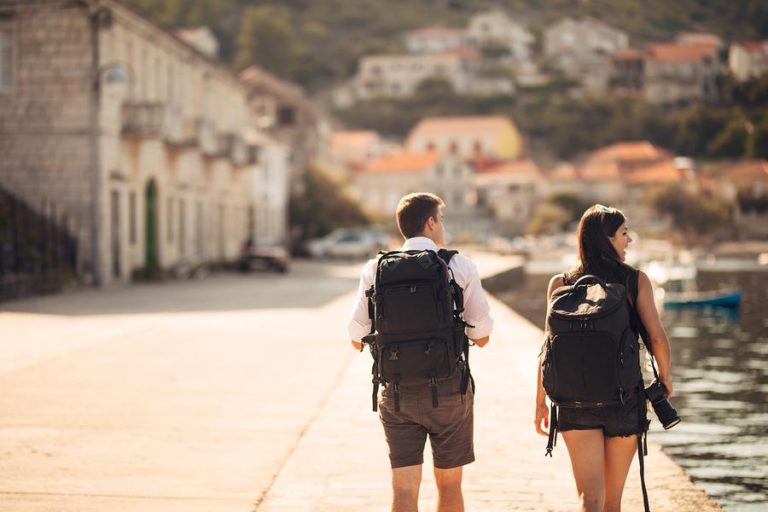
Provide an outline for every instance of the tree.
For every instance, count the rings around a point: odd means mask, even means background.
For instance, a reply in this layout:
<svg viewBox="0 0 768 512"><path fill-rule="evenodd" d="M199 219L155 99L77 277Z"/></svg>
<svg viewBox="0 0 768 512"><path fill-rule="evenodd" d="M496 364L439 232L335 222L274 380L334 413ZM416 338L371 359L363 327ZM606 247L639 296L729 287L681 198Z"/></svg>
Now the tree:
<svg viewBox="0 0 768 512"><path fill-rule="evenodd" d="M559 206L552 203L543 203L536 208L533 215L526 228L526 234L536 235L551 234L562 231L567 225L570 220L570 215L568 211Z"/></svg>
<svg viewBox="0 0 768 512"><path fill-rule="evenodd" d="M553 204L569 214L569 221L578 221L581 217L583 213L591 204L580 195L567 192L560 192L552 195L549 200L549 203Z"/></svg>
<svg viewBox="0 0 768 512"><path fill-rule="evenodd" d="M292 25L289 10L282 6L266 6L251 7L246 10L243 20L242 27L237 39L238 49L234 65L239 69L255 64L282 78L289 79L296 79L300 73L306 53Z"/></svg>
<svg viewBox="0 0 768 512"><path fill-rule="evenodd" d="M325 235L337 227L363 226L370 223L370 218L359 203L344 193L341 185L322 169L312 165L304 175L304 196L291 198L290 207L290 220L293 243L295 249L303 241Z"/></svg>
<svg viewBox="0 0 768 512"><path fill-rule="evenodd" d="M688 235L712 235L729 224L729 207L721 200L711 195L707 196L694 194L678 184L674 184L657 189L650 197L651 204L661 213L669 216L674 227L681 232Z"/></svg>

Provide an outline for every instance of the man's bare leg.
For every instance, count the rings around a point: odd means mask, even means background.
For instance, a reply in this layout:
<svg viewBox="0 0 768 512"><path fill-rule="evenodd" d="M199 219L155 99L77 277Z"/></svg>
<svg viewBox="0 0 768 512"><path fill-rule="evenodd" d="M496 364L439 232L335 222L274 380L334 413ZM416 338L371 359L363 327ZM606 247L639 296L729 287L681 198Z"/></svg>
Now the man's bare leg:
<svg viewBox="0 0 768 512"><path fill-rule="evenodd" d="M392 512L418 512L418 498L422 475L422 465L417 465L392 469L392 483L393 491Z"/></svg>
<svg viewBox="0 0 768 512"><path fill-rule="evenodd" d="M435 468L434 472L439 496L437 512L464 512L464 504L462 492L462 466L448 469L441 469Z"/></svg>

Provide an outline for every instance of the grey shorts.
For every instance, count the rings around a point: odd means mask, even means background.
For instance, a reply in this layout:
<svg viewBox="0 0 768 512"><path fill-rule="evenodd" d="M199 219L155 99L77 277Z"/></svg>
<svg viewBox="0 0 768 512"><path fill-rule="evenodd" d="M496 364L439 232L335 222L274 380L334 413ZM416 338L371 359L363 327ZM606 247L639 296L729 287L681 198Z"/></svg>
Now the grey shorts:
<svg viewBox="0 0 768 512"><path fill-rule="evenodd" d="M429 437L433 455L434 466L442 470L467 465L475 460L473 444L473 396L471 385L463 397L460 392L460 375L458 371L456 376L438 383L438 407L433 408L431 390L428 385L408 386L400 386L400 412L395 412L392 386L383 389L378 402L380 419L384 428L392 468L404 467L423 464L423 453L427 437Z"/></svg>

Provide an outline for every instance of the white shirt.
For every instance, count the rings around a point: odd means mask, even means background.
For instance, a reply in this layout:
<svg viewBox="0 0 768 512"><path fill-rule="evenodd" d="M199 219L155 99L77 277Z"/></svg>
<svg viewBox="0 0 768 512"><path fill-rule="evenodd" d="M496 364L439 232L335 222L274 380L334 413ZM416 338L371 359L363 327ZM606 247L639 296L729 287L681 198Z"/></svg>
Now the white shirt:
<svg viewBox="0 0 768 512"><path fill-rule="evenodd" d="M463 317L466 322L475 327L466 327L466 334L471 339L479 339L490 335L493 327L493 320L490 314L490 308L481 286L481 281L475 263L460 254L456 254L450 261L449 267L452 271L456 281L462 288L464 292L464 310ZM356 301L353 308L351 318L347 326L349 335L352 340L360 340L366 335L370 333L371 323L368 313L368 300L365 296L365 291L374 285L378 259L372 259L366 263L361 275ZM431 239L424 237L415 237L406 240L401 250L429 250L438 251L438 247Z"/></svg>

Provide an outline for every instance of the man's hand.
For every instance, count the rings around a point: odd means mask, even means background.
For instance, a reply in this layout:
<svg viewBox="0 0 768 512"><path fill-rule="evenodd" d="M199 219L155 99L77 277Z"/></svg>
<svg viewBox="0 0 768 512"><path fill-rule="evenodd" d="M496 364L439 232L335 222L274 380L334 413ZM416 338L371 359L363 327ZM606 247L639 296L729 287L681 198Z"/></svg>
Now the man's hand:
<svg viewBox="0 0 768 512"><path fill-rule="evenodd" d="M363 344L361 341L355 340L351 340L351 343L354 348L358 351L362 351L363 349Z"/></svg>
<svg viewBox="0 0 768 512"><path fill-rule="evenodd" d="M479 347L482 347L486 345L489 341L489 336L487 336L482 338L476 339L471 339L472 342Z"/></svg>

